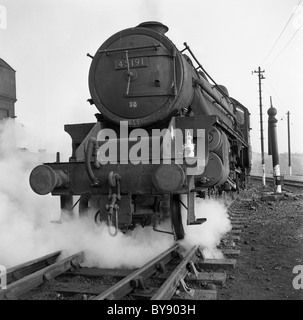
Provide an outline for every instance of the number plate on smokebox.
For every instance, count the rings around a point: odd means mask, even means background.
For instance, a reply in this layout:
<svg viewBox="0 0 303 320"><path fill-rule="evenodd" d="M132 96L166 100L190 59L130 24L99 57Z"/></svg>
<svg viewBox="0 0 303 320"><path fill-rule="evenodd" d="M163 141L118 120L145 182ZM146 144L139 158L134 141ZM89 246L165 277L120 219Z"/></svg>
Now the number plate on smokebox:
<svg viewBox="0 0 303 320"><path fill-rule="evenodd" d="M148 65L148 58L146 57L139 57L137 58L129 58L129 68L147 67ZM126 59L120 59L114 61L114 68L117 70L123 69L127 69L127 63Z"/></svg>

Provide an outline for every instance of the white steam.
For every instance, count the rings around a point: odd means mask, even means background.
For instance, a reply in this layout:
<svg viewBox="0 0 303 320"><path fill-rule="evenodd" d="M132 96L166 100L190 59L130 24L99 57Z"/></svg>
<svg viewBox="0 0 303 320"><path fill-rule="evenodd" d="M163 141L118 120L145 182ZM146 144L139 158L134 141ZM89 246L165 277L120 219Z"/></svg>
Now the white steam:
<svg viewBox="0 0 303 320"><path fill-rule="evenodd" d="M97 226L92 219L87 219L86 221L78 220L65 223L56 227L56 236L64 235L65 247L69 253L73 250L78 251L84 250L85 254L85 260L84 265L90 267L116 268L123 267L135 268L141 266L173 245L174 241L172 236L167 234L155 232L151 227L142 228L138 226L131 234L126 235L119 231L116 237L109 236L107 225L103 224L101 226Z"/></svg>
<svg viewBox="0 0 303 320"><path fill-rule="evenodd" d="M197 197L195 204L195 212L196 218L205 218L208 220L202 224L185 226L185 237L181 244L188 249L194 245L200 245L206 258L223 258L222 252L217 247L220 243L221 238L232 228L225 205L222 201L210 199L202 199ZM182 217L185 218L185 210L183 207L182 212ZM183 203L186 203L186 197L183 197Z"/></svg>
<svg viewBox="0 0 303 320"><path fill-rule="evenodd" d="M139 9L141 19L145 20L146 21L150 20L153 21L157 21L161 22L163 17L163 13L162 11L163 5L161 2L161 0L142 0L144 1L140 1L140 11Z"/></svg>

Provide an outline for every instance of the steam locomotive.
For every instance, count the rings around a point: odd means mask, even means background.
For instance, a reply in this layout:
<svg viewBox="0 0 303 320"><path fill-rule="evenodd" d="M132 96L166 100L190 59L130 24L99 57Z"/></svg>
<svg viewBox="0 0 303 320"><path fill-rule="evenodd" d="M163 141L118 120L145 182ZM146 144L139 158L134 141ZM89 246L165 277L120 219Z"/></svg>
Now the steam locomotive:
<svg viewBox="0 0 303 320"><path fill-rule="evenodd" d="M72 138L72 154L68 162L60 162L59 157L56 162L40 165L33 169L30 175L30 185L33 191L42 195L50 193L55 196L60 196L61 212L72 212L78 202L79 217L85 216L93 210L96 223L106 222L111 235L115 236L119 229L126 232L140 225L145 226L150 225L157 231L170 233L178 240L184 237L184 223L190 225L203 223L206 219L197 219L195 213L196 196L204 197L209 190L218 192L239 190L246 182L250 172L251 162L249 110L229 95L226 87L216 84L196 58L188 45L184 43L184 49L180 52L166 35L168 27L158 22L150 21L118 32L105 41L93 56L89 72L89 86L91 97L88 101L97 107L96 123L73 124L65 125L65 130ZM161 228L160 223L168 217L171 221L171 229L166 231ZM186 219L182 219L181 206L185 206L187 213ZM79 197L75 205L73 201L75 196Z"/></svg>

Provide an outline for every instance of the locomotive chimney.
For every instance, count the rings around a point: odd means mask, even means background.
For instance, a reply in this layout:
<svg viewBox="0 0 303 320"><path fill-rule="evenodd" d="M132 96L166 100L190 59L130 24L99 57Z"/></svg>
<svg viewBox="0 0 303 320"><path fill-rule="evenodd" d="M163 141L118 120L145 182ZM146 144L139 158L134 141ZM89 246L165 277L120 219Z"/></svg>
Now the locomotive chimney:
<svg viewBox="0 0 303 320"><path fill-rule="evenodd" d="M159 33L164 35L169 29L167 26L159 22L155 21L147 21L142 23L137 26L138 27L148 28L153 30Z"/></svg>

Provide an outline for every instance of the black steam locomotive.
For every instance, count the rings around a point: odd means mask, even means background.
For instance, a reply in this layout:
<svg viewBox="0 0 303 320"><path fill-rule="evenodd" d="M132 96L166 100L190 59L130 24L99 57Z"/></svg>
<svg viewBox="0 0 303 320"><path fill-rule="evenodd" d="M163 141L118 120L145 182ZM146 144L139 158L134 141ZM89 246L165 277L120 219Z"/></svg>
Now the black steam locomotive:
<svg viewBox="0 0 303 320"><path fill-rule="evenodd" d="M91 97L88 101L96 106L100 113L96 114L97 122L93 123L65 125L65 130L72 137L72 155L69 162L48 163L34 168L30 176L30 185L35 192L42 195L50 193L60 196L62 211L71 213L74 209L73 196L79 196L79 216L86 215L89 210L94 210L96 222L105 221L109 226L110 235L116 235L118 229L126 231L134 228L137 224L153 226L155 231L161 231L158 226L164 219L171 218L172 230L167 231L179 239L184 238L184 228L181 213L181 205L187 209L187 225L204 223L204 219L195 219L195 196L202 196L211 189L217 192L238 190L243 185L250 171L251 161L249 130L249 112L243 105L231 97L224 86L216 84L203 68L187 45L180 52L165 34L169 29L164 25L154 21L142 23L136 27L123 30L115 34L105 41L93 56L89 74L89 86Z"/></svg>

